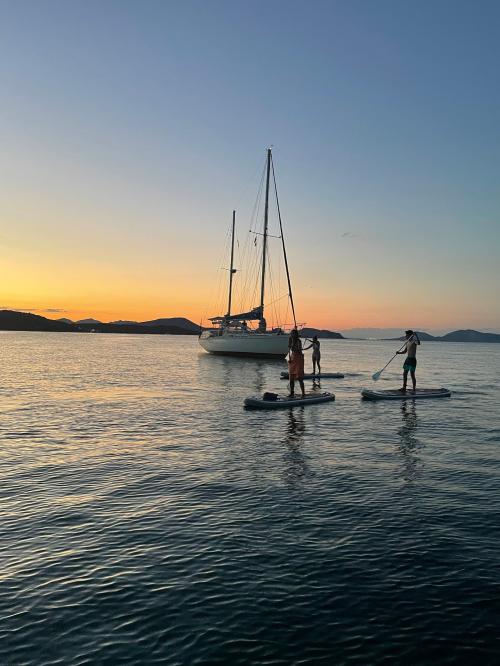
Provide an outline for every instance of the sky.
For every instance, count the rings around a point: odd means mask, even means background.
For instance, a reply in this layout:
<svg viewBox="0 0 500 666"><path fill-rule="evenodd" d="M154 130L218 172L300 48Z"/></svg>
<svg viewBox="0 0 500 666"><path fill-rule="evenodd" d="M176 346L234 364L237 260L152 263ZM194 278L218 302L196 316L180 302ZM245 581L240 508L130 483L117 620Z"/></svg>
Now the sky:
<svg viewBox="0 0 500 666"><path fill-rule="evenodd" d="M25 309L52 317L142 320L163 316L186 316L197 322L212 314L214 286L220 280L221 254L234 207L238 212L238 232L244 235L267 147L272 144L298 319L321 328L386 327L450 330L462 327L500 331L499 267L500 263L500 3L435 0L431 2L254 0L112 1L0 1L0 253L2 265L1 307Z"/></svg>

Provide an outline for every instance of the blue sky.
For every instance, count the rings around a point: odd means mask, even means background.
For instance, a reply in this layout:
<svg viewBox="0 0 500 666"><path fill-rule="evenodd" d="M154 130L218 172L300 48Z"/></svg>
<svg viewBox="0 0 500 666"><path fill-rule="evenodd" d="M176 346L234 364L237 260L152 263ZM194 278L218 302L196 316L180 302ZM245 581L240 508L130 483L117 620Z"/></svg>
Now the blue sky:
<svg viewBox="0 0 500 666"><path fill-rule="evenodd" d="M195 318L205 307L231 210L252 193L267 145L273 145L297 298L307 322L341 328L352 326L470 327L500 329L500 309L497 293L500 240L499 221L500 199L500 3L449 2L38 2L0 2L0 129L3 147L0 165L2 188L0 247L11 277L0 300L17 308L29 303L110 318L186 314Z"/></svg>

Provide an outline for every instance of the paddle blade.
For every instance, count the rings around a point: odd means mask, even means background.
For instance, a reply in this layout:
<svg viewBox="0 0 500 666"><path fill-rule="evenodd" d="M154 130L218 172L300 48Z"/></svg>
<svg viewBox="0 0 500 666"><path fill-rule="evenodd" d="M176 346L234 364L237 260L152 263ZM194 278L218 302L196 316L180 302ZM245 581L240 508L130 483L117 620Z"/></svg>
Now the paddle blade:
<svg viewBox="0 0 500 666"><path fill-rule="evenodd" d="M377 381L380 377L382 373L382 371L378 371L372 375L372 379L375 381Z"/></svg>

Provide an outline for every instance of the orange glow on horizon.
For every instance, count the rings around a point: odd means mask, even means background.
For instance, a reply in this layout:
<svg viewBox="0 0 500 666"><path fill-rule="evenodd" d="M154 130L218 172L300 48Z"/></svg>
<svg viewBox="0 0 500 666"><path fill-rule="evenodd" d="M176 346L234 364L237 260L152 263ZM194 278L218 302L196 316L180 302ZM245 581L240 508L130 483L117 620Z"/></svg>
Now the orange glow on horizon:
<svg viewBox="0 0 500 666"><path fill-rule="evenodd" d="M38 248L15 248L3 259L4 279L0 288L0 305L2 309L25 310L53 319L64 317L74 320L93 318L105 322L120 320L143 321L166 317L185 317L196 323L208 323L206 318L220 313L215 297L217 282L221 285L220 293L225 304L226 288L222 274L214 269L214 250L210 247L194 246L186 259L185 242L181 237L172 247L171 254L165 259L163 249L149 246L147 259L139 250L128 245L123 249L112 246L100 246L96 249L70 253L46 244ZM347 275L348 266L327 266L317 275L301 256L293 257L293 266L298 265L294 277L294 296L298 321L310 327L341 330L358 327L440 329L476 328L480 330L498 328L498 318L484 287L479 300L472 292L468 297L468 309L464 312L453 281L434 283L432 293L426 288L415 289L411 282L394 280L395 271L389 268L379 271L371 281L357 269ZM361 260L352 266L364 265Z"/></svg>
<svg viewBox="0 0 500 666"><path fill-rule="evenodd" d="M361 299L353 294L334 301L327 299L320 303L310 303L303 306L299 299L296 304L298 321L309 327L332 330L347 330L353 328L406 328L410 326L429 329L444 328L451 330L464 327L486 328L481 322L473 317L468 317L467 322L456 321L451 307L446 311L423 307L418 309L418 321L415 321L415 308L389 305L384 306L363 303ZM123 320L140 322L159 318L184 317L196 323L208 324L206 317L217 313L212 307L207 311L200 297L196 302L190 301L188 295L183 296L179 294L168 300L164 297L157 301L153 298L139 303L127 299L125 295L111 303L104 297L94 300L94 306L87 299L83 305L69 306L61 300L56 301L48 298L40 302L37 298L17 300L2 298L1 309L9 309L30 312L52 319L67 318L73 321L90 318L105 322Z"/></svg>

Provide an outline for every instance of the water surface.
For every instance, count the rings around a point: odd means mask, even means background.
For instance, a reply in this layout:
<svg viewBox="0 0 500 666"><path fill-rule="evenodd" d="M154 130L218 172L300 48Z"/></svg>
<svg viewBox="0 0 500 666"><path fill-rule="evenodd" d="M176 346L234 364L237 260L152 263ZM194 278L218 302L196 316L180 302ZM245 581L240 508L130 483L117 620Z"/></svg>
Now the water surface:
<svg viewBox="0 0 500 666"><path fill-rule="evenodd" d="M419 351L419 386L444 386L454 391L451 399L375 403L361 401L359 391L396 351L390 342L322 341L323 370L347 372L344 380L323 380L321 388L336 392L336 402L275 412L245 412L241 406L246 395L287 388L279 378L284 363L208 356L193 337L23 333L0 333L2 385L0 424L0 664L73 664L419 664L498 663L500 610L499 510L500 506L500 433L498 371L500 364L500 344L423 343ZM376 387L397 388L402 357L397 358Z"/></svg>

